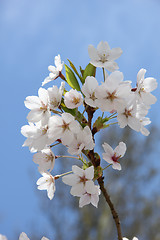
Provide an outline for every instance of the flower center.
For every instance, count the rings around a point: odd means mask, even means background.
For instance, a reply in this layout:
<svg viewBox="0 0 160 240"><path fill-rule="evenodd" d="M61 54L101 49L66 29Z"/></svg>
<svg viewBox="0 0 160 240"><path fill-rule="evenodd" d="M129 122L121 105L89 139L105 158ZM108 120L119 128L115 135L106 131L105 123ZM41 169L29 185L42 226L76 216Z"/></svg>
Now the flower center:
<svg viewBox="0 0 160 240"><path fill-rule="evenodd" d="M73 96L72 103L74 103L76 106L80 101L81 100L77 97L78 98L74 97Z"/></svg>
<svg viewBox="0 0 160 240"><path fill-rule="evenodd" d="M116 155L115 153L112 157L112 159L114 162L118 162L118 161L120 157L121 156L116 156Z"/></svg>
<svg viewBox="0 0 160 240"><path fill-rule="evenodd" d="M85 177L85 176L84 174L81 178L80 176L80 182L82 182L85 186L85 182L89 180Z"/></svg>

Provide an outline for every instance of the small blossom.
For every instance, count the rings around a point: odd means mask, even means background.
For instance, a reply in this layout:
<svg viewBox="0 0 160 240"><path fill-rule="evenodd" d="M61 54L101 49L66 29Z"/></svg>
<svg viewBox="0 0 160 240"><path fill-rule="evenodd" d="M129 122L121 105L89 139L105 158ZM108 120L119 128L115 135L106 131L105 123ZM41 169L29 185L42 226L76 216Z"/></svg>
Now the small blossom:
<svg viewBox="0 0 160 240"><path fill-rule="evenodd" d="M28 138L24 142L23 146L28 146L31 152L35 152L43 150L46 147L56 140L54 137L50 138L48 136L48 125L42 126L41 123L33 124L34 123L29 123L29 125L22 126L21 131L22 135L23 135Z"/></svg>
<svg viewBox="0 0 160 240"><path fill-rule="evenodd" d="M103 159L109 163L110 164L112 164L112 168L114 169L121 170L121 166L118 160L123 157L126 151L126 144L122 142L120 142L118 146L113 150L110 146L110 145L106 143L102 144L103 147L105 151L106 152L101 155L103 155Z"/></svg>
<svg viewBox="0 0 160 240"><path fill-rule="evenodd" d="M47 194L49 199L51 200L53 199L56 188L55 185L55 181L56 175L54 178L50 173L46 172L43 172L41 173L43 177L39 178L37 182L38 187L36 187L40 190L47 190Z"/></svg>
<svg viewBox="0 0 160 240"><path fill-rule="evenodd" d="M95 186L93 181L92 180L94 177L94 167L92 166L84 170L79 167L75 165L73 165L72 168L73 174L70 174L66 176L62 177L62 181L66 184L72 186L70 193L74 196L79 196L79 197L87 192L87 193L94 194L95 192Z"/></svg>
<svg viewBox="0 0 160 240"><path fill-rule="evenodd" d="M49 148L45 148L47 149L43 149L42 151L35 154L34 153L33 160L36 164L39 164L38 170L40 171L38 172L44 172L48 170L52 171L54 167L55 161L55 156L51 149Z"/></svg>
<svg viewBox="0 0 160 240"><path fill-rule="evenodd" d="M74 138L72 142L69 145L68 152L72 155L79 155L83 149L86 150L92 150L94 148L95 144L93 141L92 134L90 129L87 125L84 129L80 130L81 131L77 134L74 134Z"/></svg>
<svg viewBox="0 0 160 240"><path fill-rule="evenodd" d="M141 102L145 104L149 108L150 105L155 103L157 99L155 99L157 98L150 93L151 92L157 88L157 84L156 79L150 77L148 78L144 78L146 71L145 69L140 69L140 70L137 75L137 87L135 93L139 102L141 103Z"/></svg>
<svg viewBox="0 0 160 240"><path fill-rule="evenodd" d="M119 72L120 71L115 71L109 75L105 81L101 86L97 87L96 92L96 96L97 100L96 101L96 105L101 108L102 111L107 111L111 112L112 110L116 111L117 110L122 109L125 103L126 99L128 99L132 93L131 91L131 87L130 82L126 81L127 82L123 82L123 73Z"/></svg>
<svg viewBox="0 0 160 240"><path fill-rule="evenodd" d="M48 68L49 71L51 72L47 78L44 78L46 79L42 82L42 86L43 86L47 83L51 81L57 79L55 78L59 77L63 68L64 63L62 62L61 61L60 55L56 56L55 57L55 66L50 65Z"/></svg>
<svg viewBox="0 0 160 240"><path fill-rule="evenodd" d="M95 77L89 76L85 79L85 82L83 86L82 87L82 91L85 96L85 103L92 107L96 108L97 107L95 102L97 98L96 99L95 92L98 86L98 83Z"/></svg>
<svg viewBox="0 0 160 240"><path fill-rule="evenodd" d="M48 130L49 138L55 138L55 140L61 138L62 144L67 145L71 143L74 137L74 133L78 133L80 130L80 125L71 114L67 113L64 113L60 116L52 116L49 120L49 128Z"/></svg>
<svg viewBox="0 0 160 240"><path fill-rule="evenodd" d="M51 110L56 110L59 106L61 103L62 96L64 91L65 82L62 82L60 87L59 90L57 86L53 86L53 87L47 89L49 97L49 106Z"/></svg>
<svg viewBox="0 0 160 240"><path fill-rule="evenodd" d="M49 107L49 98L47 90L43 88L40 88L38 91L39 98L38 96L28 96L24 102L25 106L31 110L28 115L27 118L29 122L37 122L41 120L42 124L45 125L47 123L50 116L51 115Z"/></svg>
<svg viewBox="0 0 160 240"><path fill-rule="evenodd" d="M138 132L141 131L142 123L141 119L145 117L148 112L148 109L143 106L145 105L141 104L138 104L134 101L128 101L128 104L126 101L126 105L124 105L122 109L118 109L117 111L118 113L117 117L118 123L121 129L128 125L129 127Z"/></svg>
<svg viewBox="0 0 160 240"><path fill-rule="evenodd" d="M90 63L96 67L99 67L104 68L111 72L112 72L119 68L116 62L114 62L114 60L120 57L122 53L122 52L121 48L116 48L110 49L110 48L107 42L104 42L102 40L98 45L96 50L93 45L89 45L88 50L89 55L91 59L90 62Z"/></svg>
<svg viewBox="0 0 160 240"><path fill-rule="evenodd" d="M83 98L81 93L80 93L76 90L75 89L71 89L69 92L65 93L64 98L64 102L67 108L72 109L79 107L83 102Z"/></svg>

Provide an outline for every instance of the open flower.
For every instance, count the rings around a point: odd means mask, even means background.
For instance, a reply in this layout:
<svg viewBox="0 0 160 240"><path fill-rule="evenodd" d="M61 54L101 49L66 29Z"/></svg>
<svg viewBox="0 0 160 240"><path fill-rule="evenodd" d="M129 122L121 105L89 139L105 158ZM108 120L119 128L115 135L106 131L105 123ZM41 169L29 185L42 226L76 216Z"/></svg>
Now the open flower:
<svg viewBox="0 0 160 240"><path fill-rule="evenodd" d="M28 146L31 152L35 152L43 150L46 147L56 140L57 139L53 137L51 138L48 137L48 125L42 126L41 123L38 123L34 125L33 123L29 123L29 125L22 126L21 131L22 135L23 135L28 138L24 142L23 146Z"/></svg>
<svg viewBox="0 0 160 240"><path fill-rule="evenodd" d="M43 172L41 173L43 177L39 178L37 182L38 187L36 187L40 190L47 190L47 194L49 199L51 200L53 199L56 188L55 185L55 181L56 175L54 178L50 173L46 172Z"/></svg>
<svg viewBox="0 0 160 240"><path fill-rule="evenodd" d="M93 141L92 134L90 129L87 125L84 129L80 130L81 131L77 134L74 134L74 138L72 142L69 144L68 148L68 152L72 155L79 155L83 149L86 150L92 150L94 148L95 144Z"/></svg>
<svg viewBox="0 0 160 240"><path fill-rule="evenodd" d="M108 76L104 83L102 83L102 85L97 87L96 94L97 101L96 99L96 105L101 108L102 111L109 111L122 109L125 103L126 99L128 99L132 93L131 92L131 86L129 81L123 81L123 73L119 71L115 71Z"/></svg>
<svg viewBox="0 0 160 240"><path fill-rule="evenodd" d="M96 67L99 67L104 68L111 72L114 71L119 68L116 62L114 62L114 60L120 57L122 53L122 52L121 48L116 48L110 49L110 48L107 42L104 42L102 40L98 45L96 50L93 45L89 45L88 47L88 51L90 58L91 58L90 63Z"/></svg>
<svg viewBox="0 0 160 240"><path fill-rule="evenodd" d="M76 90L75 89L71 89L69 92L65 93L64 98L64 102L67 108L72 109L79 107L83 102L83 98L81 93L80 93Z"/></svg>
<svg viewBox="0 0 160 240"><path fill-rule="evenodd" d="M62 142L63 145L67 145L71 143L74 137L74 133L78 133L80 130L80 125L71 114L67 113L64 113L60 116L54 116L50 117L49 122L49 128L48 130L49 138L55 138L55 140L61 138Z"/></svg>
<svg viewBox="0 0 160 240"><path fill-rule="evenodd" d="M110 146L110 145L106 143L102 144L103 147L105 151L106 152L101 155L103 155L103 159L109 163L110 164L112 164L112 168L114 169L121 170L121 166L118 160L123 157L126 151L126 144L122 142L120 142L118 146L113 150Z"/></svg>
<svg viewBox="0 0 160 240"><path fill-rule="evenodd" d="M157 88L157 83L156 79L152 78L153 77L144 78L146 71L146 70L142 68L138 73L137 76L137 87L135 93L139 102L142 103L144 103L145 106L149 108L150 106L151 105L155 103L157 99L155 99L157 98L150 93L151 92Z"/></svg>
<svg viewBox="0 0 160 240"><path fill-rule="evenodd" d="M59 77L63 68L64 63L62 62L61 61L60 55L56 56L55 57L55 66L50 65L48 68L48 69L50 72L49 76L43 80L45 81L42 82L42 86L43 86L47 83L51 81L57 79L55 78Z"/></svg>
<svg viewBox="0 0 160 240"><path fill-rule="evenodd" d="M72 168L73 174L70 174L66 176L62 177L62 181L66 184L72 186L70 193L74 196L80 196L87 192L91 194L93 193L94 195L95 191L95 186L93 181L92 180L94 177L94 167L92 166L84 170L79 167L75 165L73 165Z"/></svg>
<svg viewBox="0 0 160 240"><path fill-rule="evenodd" d="M33 161L37 164L39 164L38 170L40 171L38 172L44 172L48 170L52 171L54 167L55 161L55 156L51 149L50 148L46 148L46 149L41 150L41 152L35 153L33 157Z"/></svg>

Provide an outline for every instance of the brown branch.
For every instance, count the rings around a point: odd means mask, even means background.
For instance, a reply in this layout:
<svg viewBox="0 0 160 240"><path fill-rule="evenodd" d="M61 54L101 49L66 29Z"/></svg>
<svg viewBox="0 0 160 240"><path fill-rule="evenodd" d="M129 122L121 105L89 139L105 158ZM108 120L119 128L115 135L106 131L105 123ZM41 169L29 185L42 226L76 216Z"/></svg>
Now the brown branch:
<svg viewBox="0 0 160 240"><path fill-rule="evenodd" d="M118 236L118 240L123 240L121 231L121 227L119 217L112 202L108 193L107 192L106 188L104 186L104 178L102 176L97 179L97 180L100 186L100 188L104 196L106 201L108 204L113 218L116 226ZM92 163L95 168L98 168L96 167L100 166L100 158L98 154L98 158L94 150L87 151L86 153L83 149L83 152L89 159ZM94 141L94 134L95 134L97 129L92 128L92 121L93 115L95 111L95 109L89 106L87 106L86 111L88 115L88 125L90 128L92 132L93 139Z"/></svg>
<svg viewBox="0 0 160 240"><path fill-rule="evenodd" d="M119 217L110 198L109 194L107 192L106 187L105 189L104 184L103 177L101 177L97 179L98 182L100 186L100 188L109 206L114 220L116 225L118 237L118 240L122 240L123 239L122 236L120 222Z"/></svg>

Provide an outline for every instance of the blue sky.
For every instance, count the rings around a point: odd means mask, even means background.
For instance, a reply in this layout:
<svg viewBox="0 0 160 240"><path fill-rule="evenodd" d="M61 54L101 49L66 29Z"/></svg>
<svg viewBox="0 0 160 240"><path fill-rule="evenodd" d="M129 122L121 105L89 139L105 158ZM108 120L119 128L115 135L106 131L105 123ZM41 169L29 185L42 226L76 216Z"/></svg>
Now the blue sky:
<svg viewBox="0 0 160 240"><path fill-rule="evenodd" d="M1 91L0 98L1 116L0 120L1 136L0 140L1 150L0 185L1 192L0 211L0 233L7 235L11 240L16 229L22 231L29 231L32 219L36 221L36 217L39 212L37 205L38 200L35 191L36 186L32 180L36 170L36 166L32 163L32 156L27 148L21 147L25 139L20 133L20 128L27 123L26 118L28 111L24 106L24 98L30 95L36 95L41 83L48 74L47 66L54 63L54 56L60 53L63 60L66 62L68 57L77 67L81 64L83 68L89 63L88 50L88 45L92 44L96 47L101 40L107 41L111 47L121 47L123 51L123 55L117 61L121 70L124 74L125 80L131 80L135 82L137 73L142 67L147 69L146 77L153 76L159 83L160 69L160 2L155 0L115 0L111 1L101 0L84 1L62 0L0 0L0 53ZM152 108L149 115L154 124L159 125L159 121L157 116L160 106L159 100ZM153 93L159 98L159 88Z"/></svg>

